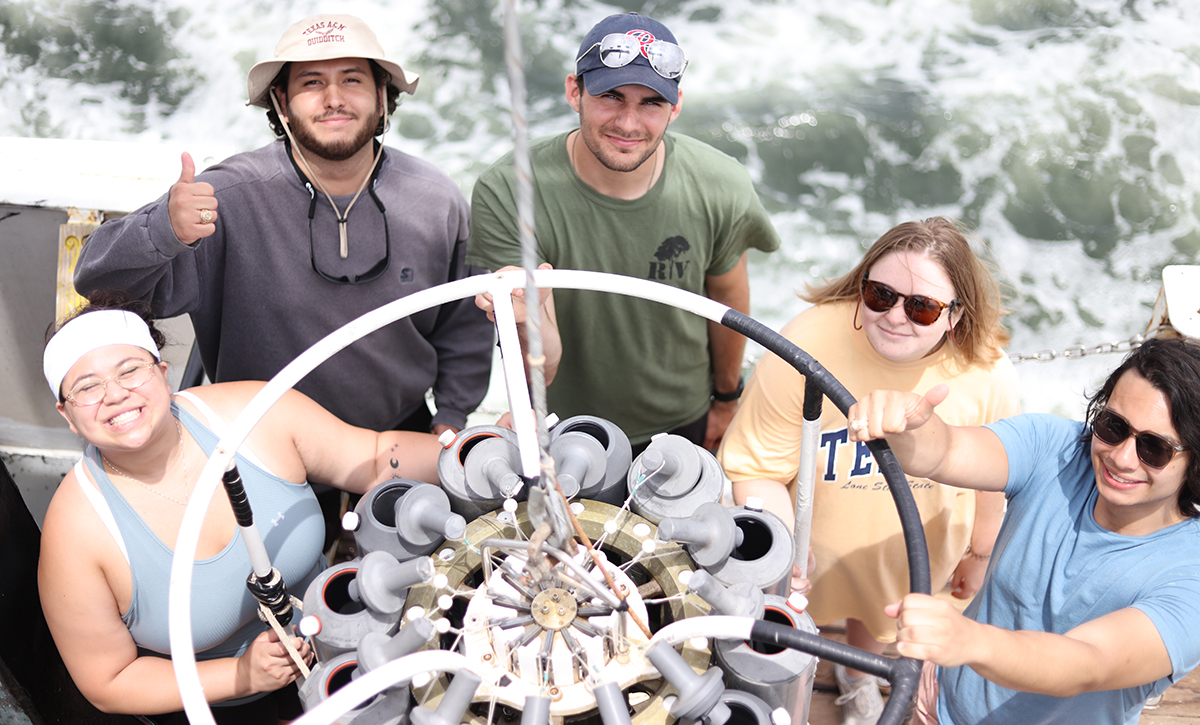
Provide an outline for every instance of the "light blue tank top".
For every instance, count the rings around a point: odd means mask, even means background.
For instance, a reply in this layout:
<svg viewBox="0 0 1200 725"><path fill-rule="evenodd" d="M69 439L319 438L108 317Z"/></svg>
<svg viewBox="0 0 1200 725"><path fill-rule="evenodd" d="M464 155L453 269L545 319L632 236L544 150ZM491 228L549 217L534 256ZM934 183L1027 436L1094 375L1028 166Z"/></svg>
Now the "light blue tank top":
<svg viewBox="0 0 1200 725"><path fill-rule="evenodd" d="M309 583L326 566L321 551L325 528L319 505L308 484L296 484L278 477L238 453L236 460L256 522L273 566L281 572L291 594L301 599ZM116 489L101 464L98 450L89 444L83 455L92 478L96 481L123 538L130 562L133 598L123 620L142 654L169 655L168 616L168 590L173 551L151 530ZM257 603L245 585L252 568L239 529L225 548L214 557L195 561L192 586L192 631L197 658L203 660L240 655L257 635L268 627L257 615ZM210 456L220 438L185 409L172 402L172 411L206 453ZM222 488L215 495L224 495Z"/></svg>

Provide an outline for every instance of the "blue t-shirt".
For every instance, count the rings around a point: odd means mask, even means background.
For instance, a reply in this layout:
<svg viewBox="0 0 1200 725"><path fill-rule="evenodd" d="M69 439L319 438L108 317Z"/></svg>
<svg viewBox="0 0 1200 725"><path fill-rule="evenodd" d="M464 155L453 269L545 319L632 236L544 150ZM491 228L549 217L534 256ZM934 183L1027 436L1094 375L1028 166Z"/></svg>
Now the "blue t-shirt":
<svg viewBox="0 0 1200 725"><path fill-rule="evenodd" d="M998 435L1008 456L1009 477L1005 490L1008 508L987 573L985 584L965 613L974 620L1010 630L1042 631L1063 634L1083 623L1127 607L1137 608L1151 618L1165 644L1172 664L1172 675L1141 687L1085 693L1069 698L1019 692L991 683L966 666L939 670L938 717L945 725L990 724L1087 723L1091 725L1136 725L1146 697L1162 692L1200 663L1200 526L1200 520L1192 518L1145 536L1125 536L1100 527L1093 516L1097 493L1088 440L1081 440L1084 424L1048 415L1029 414L1003 420L987 426Z"/></svg>

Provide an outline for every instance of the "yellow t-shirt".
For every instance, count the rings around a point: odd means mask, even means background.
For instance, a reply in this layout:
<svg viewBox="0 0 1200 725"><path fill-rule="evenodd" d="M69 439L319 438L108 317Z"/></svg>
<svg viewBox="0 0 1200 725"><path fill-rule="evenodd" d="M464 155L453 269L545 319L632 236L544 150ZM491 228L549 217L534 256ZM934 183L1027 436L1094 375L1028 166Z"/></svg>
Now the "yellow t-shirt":
<svg viewBox="0 0 1200 725"><path fill-rule="evenodd" d="M908 593L907 560L899 518L887 484L865 444L849 443L846 417L827 399L823 403L811 536L817 568L809 574L813 585L808 611L819 626L846 617L861 620L878 640L895 640L895 623L883 613L883 607ZM950 385L950 394L936 412L951 425L980 425L1019 413L1018 380L1008 356L966 367L959 362L950 343L925 359L909 363L892 363L874 351L862 330L853 329L854 303L829 303L810 308L789 322L780 332L824 366L857 398L879 388L923 393L942 382ZM739 411L725 436L718 456L729 478L735 482L764 478L786 482L794 500L798 472L805 378L781 358L769 353L761 359L743 395ZM935 592L945 585L967 548L974 518L974 492L910 477L910 486L924 525L930 556L931 581Z"/></svg>

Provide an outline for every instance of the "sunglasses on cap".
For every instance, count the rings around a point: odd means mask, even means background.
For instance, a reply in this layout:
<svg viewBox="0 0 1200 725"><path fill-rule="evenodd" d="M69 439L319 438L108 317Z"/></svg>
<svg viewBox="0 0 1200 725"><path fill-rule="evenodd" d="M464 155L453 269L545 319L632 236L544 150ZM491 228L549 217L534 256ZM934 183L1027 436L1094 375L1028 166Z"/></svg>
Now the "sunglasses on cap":
<svg viewBox="0 0 1200 725"><path fill-rule="evenodd" d="M1124 417L1106 408L1097 413L1092 425L1092 432L1095 438L1110 446L1118 446L1132 435L1136 442L1135 448L1138 459L1151 468L1160 469L1166 466L1177 452L1186 451L1188 447L1175 444L1158 434L1135 430Z"/></svg>
<svg viewBox="0 0 1200 725"><path fill-rule="evenodd" d="M956 299L947 304L923 295L906 295L881 282L872 280L864 276L862 282L861 298L868 309L878 313L886 312L892 309L902 297L904 301L903 310L908 319L918 325L929 326L938 320L943 310L948 309L953 310L959 303Z"/></svg>
<svg viewBox="0 0 1200 725"><path fill-rule="evenodd" d="M635 36L618 33L611 33L589 48L576 59L576 65L593 50L599 48L599 56L602 63L609 68L619 68L627 65L644 53L652 69L665 79L678 79L687 67L688 62L681 47L668 41L656 40L645 45Z"/></svg>

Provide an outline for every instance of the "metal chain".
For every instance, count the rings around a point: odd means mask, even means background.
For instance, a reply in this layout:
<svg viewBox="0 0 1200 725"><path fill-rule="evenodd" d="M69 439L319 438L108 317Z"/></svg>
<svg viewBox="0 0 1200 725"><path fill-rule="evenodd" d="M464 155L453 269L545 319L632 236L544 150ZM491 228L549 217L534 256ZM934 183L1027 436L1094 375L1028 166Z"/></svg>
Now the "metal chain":
<svg viewBox="0 0 1200 725"><path fill-rule="evenodd" d="M1138 347L1148 339L1160 336L1165 332L1175 330L1169 325L1160 325L1144 334L1137 334L1125 339L1109 343L1104 343L1089 347L1080 345L1070 346L1060 351L1052 349L1045 349L1032 353L1011 352L1007 354L1014 365L1029 361L1046 362L1060 358L1075 359L1097 354L1126 353ZM753 370L758 361L759 356L747 350L743 364L743 373L747 374ZM498 416L504 413L507 409L495 408L482 405L476 411Z"/></svg>
<svg viewBox="0 0 1200 725"><path fill-rule="evenodd" d="M1143 334L1136 334L1126 339L1089 347L1078 345L1068 347L1060 352L1052 349L1045 349L1032 353L1009 353L1010 360L1015 364L1029 361L1046 362L1059 358L1082 358L1090 355L1112 353L1126 353L1140 346L1146 339L1158 336L1165 331L1173 329L1168 325L1161 325L1156 328Z"/></svg>

